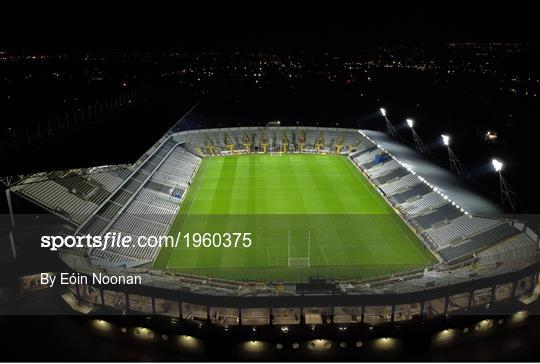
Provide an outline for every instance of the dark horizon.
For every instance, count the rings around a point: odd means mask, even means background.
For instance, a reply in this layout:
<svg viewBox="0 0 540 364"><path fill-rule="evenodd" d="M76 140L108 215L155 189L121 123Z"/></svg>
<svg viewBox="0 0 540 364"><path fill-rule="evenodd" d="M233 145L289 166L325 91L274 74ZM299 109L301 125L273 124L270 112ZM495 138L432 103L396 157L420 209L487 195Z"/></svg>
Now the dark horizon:
<svg viewBox="0 0 540 364"><path fill-rule="evenodd" d="M59 51L94 50L109 51L152 51L169 49L232 51L302 51L354 51L372 47L388 45L431 44L468 41L475 42L507 41L516 42L535 42L539 40L534 12L524 6L511 9L492 5L487 10L478 5L458 6L414 6L410 5L366 6L359 8L343 5L326 8L313 6L303 8L298 4L286 7L277 5L250 9L249 5L239 6L175 7L170 4L127 5L123 4L109 5L93 3L74 10L69 6L49 5L5 12L10 15L0 25L3 36L0 40L0 48Z"/></svg>

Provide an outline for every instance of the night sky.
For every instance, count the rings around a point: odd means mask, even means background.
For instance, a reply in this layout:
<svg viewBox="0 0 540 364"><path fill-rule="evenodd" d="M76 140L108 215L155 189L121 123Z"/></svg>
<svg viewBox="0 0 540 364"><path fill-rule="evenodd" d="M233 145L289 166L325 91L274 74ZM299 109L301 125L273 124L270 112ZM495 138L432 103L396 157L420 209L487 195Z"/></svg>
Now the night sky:
<svg viewBox="0 0 540 364"><path fill-rule="evenodd" d="M464 40L537 40L536 12L526 3L505 7L491 3L476 5L452 2L446 5L436 3L415 5L386 2L376 6L354 5L353 1L325 6L315 2L292 5L287 3L271 2L256 5L247 2L229 6L208 4L193 6L170 1L141 4L134 2L115 3L99 2L47 4L32 5L24 4L8 7L0 24L0 46L31 49L60 50L94 49L99 50L154 50L175 48L229 50L280 50L287 51L332 50L351 51L375 45Z"/></svg>

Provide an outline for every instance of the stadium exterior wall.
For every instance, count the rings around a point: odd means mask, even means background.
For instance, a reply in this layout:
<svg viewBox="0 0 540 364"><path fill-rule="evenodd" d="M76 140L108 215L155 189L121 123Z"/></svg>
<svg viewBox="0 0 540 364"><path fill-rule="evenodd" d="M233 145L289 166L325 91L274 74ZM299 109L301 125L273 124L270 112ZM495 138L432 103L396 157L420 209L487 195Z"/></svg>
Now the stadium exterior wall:
<svg viewBox="0 0 540 364"><path fill-rule="evenodd" d="M515 301L532 295L539 278L540 261L521 270L453 285L406 293L355 294L349 295L341 293L321 292L317 294L309 294L289 296L269 296L265 297L243 296L224 296L178 291L162 288L132 285L118 286L101 285L92 287L99 293L101 303L106 302L105 295L114 292L117 296L124 296L125 302L116 301L114 305L92 302L83 292L88 291L88 287L72 286L70 290L79 303L92 304L97 308L104 307L114 310L126 311L135 314L161 314L156 308L156 302L160 299L175 303L178 308L177 318L183 318L182 308L184 304L203 306L208 313L205 320L210 321L210 310L225 309L236 311L240 317L242 309L267 309L284 308L301 312L308 308L323 308L331 314L337 307L355 307L362 312L362 323L365 313L371 308L387 307L389 316L380 322L394 322L396 310L402 305L416 305L419 309L415 317L433 317L450 313L466 313L470 308L477 307L489 308L491 313L495 315L512 314L500 310L497 303ZM151 310L138 311L130 301L132 297L146 297L151 304ZM455 296L465 297L466 303L455 309L451 307ZM426 312L426 308L438 299L440 308L438 312ZM504 288L508 291L508 295L498 293ZM478 301L480 294L490 298ZM352 323L359 320L351 320Z"/></svg>

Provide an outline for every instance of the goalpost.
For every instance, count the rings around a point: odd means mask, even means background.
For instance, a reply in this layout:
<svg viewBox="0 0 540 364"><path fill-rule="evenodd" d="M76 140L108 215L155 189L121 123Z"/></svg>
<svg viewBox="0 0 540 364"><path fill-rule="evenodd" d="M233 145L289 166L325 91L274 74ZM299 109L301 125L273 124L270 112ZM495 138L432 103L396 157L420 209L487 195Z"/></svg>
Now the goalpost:
<svg viewBox="0 0 540 364"><path fill-rule="evenodd" d="M291 251L291 233L289 229L288 234L288 255L287 253L288 261L288 268L310 268L311 236L310 230L308 230L307 255L305 251L299 253L298 248L302 251L305 246L293 246ZM297 250L293 253L292 250Z"/></svg>
<svg viewBox="0 0 540 364"><path fill-rule="evenodd" d="M269 148L269 150L268 154L271 156L283 156L284 154L281 150L275 151L274 147L270 147L272 148Z"/></svg>

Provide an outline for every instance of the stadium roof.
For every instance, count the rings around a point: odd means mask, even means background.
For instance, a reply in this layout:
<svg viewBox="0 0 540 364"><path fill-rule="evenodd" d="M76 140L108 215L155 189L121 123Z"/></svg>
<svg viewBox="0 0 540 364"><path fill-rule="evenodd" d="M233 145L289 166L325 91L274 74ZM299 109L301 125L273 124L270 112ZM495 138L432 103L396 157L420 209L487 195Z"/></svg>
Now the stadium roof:
<svg viewBox="0 0 540 364"><path fill-rule="evenodd" d="M471 214L486 215L491 215L503 213L501 207L475 190L471 183L457 176L446 169L436 164L428 158L418 152L414 149L399 142L393 139L383 132L368 130L360 130L366 135L383 148L392 154L409 168L435 186L443 193L449 196L449 198Z"/></svg>

